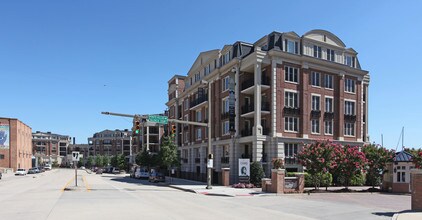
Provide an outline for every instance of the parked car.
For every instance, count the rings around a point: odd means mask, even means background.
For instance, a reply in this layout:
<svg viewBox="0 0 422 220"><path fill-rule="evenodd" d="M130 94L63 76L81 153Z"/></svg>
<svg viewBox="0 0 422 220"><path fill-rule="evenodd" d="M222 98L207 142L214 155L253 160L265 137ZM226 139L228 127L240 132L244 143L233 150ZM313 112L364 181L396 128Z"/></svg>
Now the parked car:
<svg viewBox="0 0 422 220"><path fill-rule="evenodd" d="M103 169L101 168L97 168L96 170L96 174L102 174L103 173Z"/></svg>
<svg viewBox="0 0 422 220"><path fill-rule="evenodd" d="M16 175L23 175L23 176L27 174L27 171L24 169L21 168L17 169L17 170L15 174Z"/></svg>
<svg viewBox="0 0 422 220"><path fill-rule="evenodd" d="M147 169L145 168L137 167L135 171L135 178L144 179L148 179L149 177L149 173Z"/></svg>
<svg viewBox="0 0 422 220"><path fill-rule="evenodd" d="M44 167L45 170L51 170L52 168L51 164L46 164Z"/></svg>
<svg viewBox="0 0 422 220"><path fill-rule="evenodd" d="M45 171L44 167L40 166L39 168L38 166L39 171L41 172L45 172Z"/></svg>
<svg viewBox="0 0 422 220"><path fill-rule="evenodd" d="M0 171L0 180L2 177L2 173Z"/></svg>
<svg viewBox="0 0 422 220"><path fill-rule="evenodd" d="M38 168L33 168L35 167L31 168L30 168L27 173L28 174L35 174L39 173L39 172Z"/></svg>
<svg viewBox="0 0 422 220"><path fill-rule="evenodd" d="M164 174L163 174L159 172L151 172L150 176L149 177L149 182L165 182L165 178Z"/></svg>
<svg viewBox="0 0 422 220"><path fill-rule="evenodd" d="M120 172L121 171L117 168L114 168L112 171L113 174L119 174Z"/></svg>

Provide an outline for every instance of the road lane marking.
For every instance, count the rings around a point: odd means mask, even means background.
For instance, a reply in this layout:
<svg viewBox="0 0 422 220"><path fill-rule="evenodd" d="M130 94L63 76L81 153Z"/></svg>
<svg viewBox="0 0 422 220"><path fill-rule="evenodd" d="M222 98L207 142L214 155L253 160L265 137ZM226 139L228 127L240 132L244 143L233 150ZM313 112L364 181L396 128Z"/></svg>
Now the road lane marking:
<svg viewBox="0 0 422 220"><path fill-rule="evenodd" d="M72 177L61 190L63 193L64 191L68 186L74 179L76 177Z"/></svg>
<svg viewBox="0 0 422 220"><path fill-rule="evenodd" d="M91 190L91 189L85 177L86 176L82 176L82 179L84 183L85 187L89 193Z"/></svg>

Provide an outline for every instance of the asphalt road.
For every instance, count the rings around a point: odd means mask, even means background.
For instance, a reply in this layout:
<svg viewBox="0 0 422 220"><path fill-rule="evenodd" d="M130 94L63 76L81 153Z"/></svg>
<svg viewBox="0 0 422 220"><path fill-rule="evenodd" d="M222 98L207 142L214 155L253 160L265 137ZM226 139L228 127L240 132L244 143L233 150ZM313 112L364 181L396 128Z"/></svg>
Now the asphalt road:
<svg viewBox="0 0 422 220"><path fill-rule="evenodd" d="M163 184L151 184L144 180L136 180L123 175L117 175L105 174L101 175L91 174L81 170L78 171L78 187L75 187L74 170L57 169L40 174L23 176L10 176L0 180L0 219L29 219L33 220L60 219L82 220L87 219L212 219L340 219L390 219L394 213L408 209L410 205L410 196L404 195L393 195L362 193L344 194L285 195L281 196L267 195L240 197L219 197L190 193L171 188Z"/></svg>

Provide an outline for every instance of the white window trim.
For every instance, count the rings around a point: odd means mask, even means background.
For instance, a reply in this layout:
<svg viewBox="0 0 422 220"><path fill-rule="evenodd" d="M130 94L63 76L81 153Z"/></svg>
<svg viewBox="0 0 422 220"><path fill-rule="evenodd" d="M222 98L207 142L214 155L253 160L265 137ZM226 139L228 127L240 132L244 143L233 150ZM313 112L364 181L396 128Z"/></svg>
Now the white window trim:
<svg viewBox="0 0 422 220"><path fill-rule="evenodd" d="M311 93L311 110L313 110L313 96L318 97L319 97L319 109L318 109L314 111L319 111L317 110L321 111L321 94L319 94Z"/></svg>
<svg viewBox="0 0 422 220"><path fill-rule="evenodd" d="M345 137L355 137L356 135L356 123L351 123L345 122L343 126L344 126L344 132L343 132ZM346 129L345 127L346 123L349 124L353 124L353 134L355 135L350 135L346 134Z"/></svg>
<svg viewBox="0 0 422 220"><path fill-rule="evenodd" d="M332 96L325 96L324 99L325 97L324 102L324 112L328 112L333 113L334 111L334 97ZM327 111L326 106L326 100L327 98L332 100L332 104L331 108L332 106L332 111Z"/></svg>
<svg viewBox="0 0 422 220"><path fill-rule="evenodd" d="M317 88L321 88L322 83L321 80L321 74L322 76L321 72L313 71L311 73L311 87ZM319 86L315 85L313 85L313 77L314 73L318 73L319 75L319 84L320 84Z"/></svg>
<svg viewBox="0 0 422 220"><path fill-rule="evenodd" d="M222 113L228 113L229 111L229 110L228 108L226 112L225 109L225 104L229 97L227 96L223 98L222 99L222 103L221 101L222 107ZM229 103L226 104L229 105Z"/></svg>
<svg viewBox="0 0 422 220"><path fill-rule="evenodd" d="M284 68L284 71L285 71L286 66L287 67L295 69L299 70L298 71L297 77L298 81L299 82L288 81L285 76L286 76L285 72L284 73L284 82L287 83L295 84L299 84L300 80L300 70L299 68L286 65Z"/></svg>
<svg viewBox="0 0 422 220"><path fill-rule="evenodd" d="M299 133L300 129L300 117L295 117L285 116L284 118L283 116L284 124L284 132L289 133ZM286 118L297 118L298 125L297 126L298 131L296 131L286 130L285 119Z"/></svg>
<svg viewBox="0 0 422 220"><path fill-rule="evenodd" d="M321 127L319 122L321 121L318 119L311 119L311 134L320 134L321 132L320 126ZM318 121L318 132L314 132L313 129L314 125L313 127L313 123L314 121Z"/></svg>
<svg viewBox="0 0 422 220"><path fill-rule="evenodd" d="M299 91L296 90L284 89L284 95L283 99L285 100L286 94L286 92L295 93L297 94L297 102L298 106L295 108L299 108L300 104L300 100ZM286 103L284 103L284 107L289 107L291 106L287 106Z"/></svg>
<svg viewBox="0 0 422 220"><path fill-rule="evenodd" d="M334 76L329 74L324 74L324 87L326 90L330 90L333 91L334 90ZM332 80L331 79L332 86L333 88L327 88L325 85L325 76L330 76Z"/></svg>
<svg viewBox="0 0 422 220"><path fill-rule="evenodd" d="M226 89L225 87L226 83L226 78L228 83L230 79L229 80L229 76L227 76L223 78L222 83L222 92L228 91L229 90L229 86L228 84Z"/></svg>
<svg viewBox="0 0 422 220"><path fill-rule="evenodd" d="M344 80L344 92L350 94L356 94L357 89L356 86L357 88L356 80L351 79L347 78ZM346 88L346 82L348 80L350 80L354 81L354 92L347 91Z"/></svg>
<svg viewBox="0 0 422 220"><path fill-rule="evenodd" d="M226 136L230 134L229 121L223 121L222 124L223 125L222 128L223 128L222 131L222 136ZM225 125L227 122L228 126L227 125L228 128L226 132L225 131Z"/></svg>
<svg viewBox="0 0 422 220"><path fill-rule="evenodd" d="M354 115L357 115L357 109L356 100L348 99L344 99L344 105L343 103L344 107L344 114L346 114L346 101L349 102L353 102L354 104L354 110L353 108L354 112Z"/></svg>
<svg viewBox="0 0 422 220"><path fill-rule="evenodd" d="M202 140L202 128L197 128L196 131L196 140Z"/></svg>
<svg viewBox="0 0 422 220"><path fill-rule="evenodd" d="M333 136L333 133L335 132L333 132L334 128L333 129L334 125L334 120L332 119L330 120L324 120L324 131L324 135L328 135ZM326 130L325 131L326 126L325 122L327 121L330 121L331 123L331 131L332 133L327 133L325 132Z"/></svg>

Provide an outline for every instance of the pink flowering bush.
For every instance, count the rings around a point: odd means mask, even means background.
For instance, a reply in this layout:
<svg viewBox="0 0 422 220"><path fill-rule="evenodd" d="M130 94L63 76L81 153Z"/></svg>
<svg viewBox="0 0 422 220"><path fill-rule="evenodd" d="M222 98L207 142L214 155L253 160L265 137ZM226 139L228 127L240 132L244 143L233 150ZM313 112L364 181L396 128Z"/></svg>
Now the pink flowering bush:
<svg viewBox="0 0 422 220"><path fill-rule="evenodd" d="M333 160L333 154L332 154L334 147L333 143L329 141L325 141L323 142L313 142L315 143L305 145L302 149L297 156L301 163L306 169L306 171L310 176L314 186L315 186L315 189L318 189L321 183L322 179L332 166Z"/></svg>
<svg viewBox="0 0 422 220"><path fill-rule="evenodd" d="M356 175L366 171L364 169L367 162L367 159L364 153L360 151L358 146L350 146L334 145L332 153L333 159L333 163L331 163L331 169L334 174L338 177L346 188L347 189L351 182L351 178Z"/></svg>
<svg viewBox="0 0 422 220"><path fill-rule="evenodd" d="M380 185L382 179L382 175L385 171L387 163L392 162L395 154L394 150L388 150L385 148L378 145L372 144L362 146L362 152L364 153L367 160L367 164L365 170L367 173L366 177L367 183L371 185L373 188L378 185Z"/></svg>

